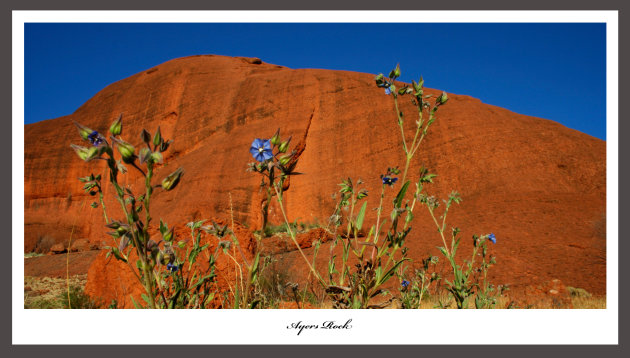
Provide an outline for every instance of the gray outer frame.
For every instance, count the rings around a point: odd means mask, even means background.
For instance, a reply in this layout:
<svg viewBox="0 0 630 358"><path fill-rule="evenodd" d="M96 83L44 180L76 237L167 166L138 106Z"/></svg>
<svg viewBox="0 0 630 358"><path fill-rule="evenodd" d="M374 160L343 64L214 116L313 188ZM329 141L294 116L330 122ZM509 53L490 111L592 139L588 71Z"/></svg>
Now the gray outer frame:
<svg viewBox="0 0 630 358"><path fill-rule="evenodd" d="M505 345L447 346L285 346L88 346L12 346L12 321L6 318L2 326L3 356L61 357L94 355L106 357L119 356L162 356L179 357L183 355L198 354L205 356L241 355L278 357L278 352L282 355L320 357L325 354L333 354L337 356L378 356L407 355L411 357L420 356L505 356L548 356L607 357L628 356L628 331L626 326L628 311L622 303L628 296L628 285L619 285L619 345L599 346L572 346L566 345L528 346ZM132 4L128 1L110 0L104 3L77 1L28 1L4 0L2 43L5 48L11 48L12 38L12 10L384 10L613 10L619 10L619 98L628 93L625 83L629 83L628 72L621 64L628 63L628 31L623 20L628 17L624 10L630 11L629 2L601 0L597 2L579 0L567 1L531 0L527 2L509 2L493 0L474 1L458 0L423 2L415 0L399 0L395 3L371 0L353 0L342 3L332 0L319 0L315 3L302 3L292 0L258 1L242 0L236 5L231 2L212 4L202 0L182 0L178 1L148 0L137 1ZM2 60L4 69L0 78L5 115L0 124L1 128L0 153L10 153L12 144L11 118L12 68L10 56L4 56ZM1 204L0 227L12 229L11 202L6 200ZM4 199L12 196L11 176L3 175L0 179ZM628 134L630 123L622 120L628 112L627 107L619 107L619 131ZM12 316L11 295L3 294L0 298L6 317ZM621 166L619 162L619 183L630 182L630 168ZM619 158L629 157L630 141L619 141ZM628 261L619 260L619 277L628 276ZM628 186L619 186L620 203L630 198ZM10 272L12 263L8 259L0 262L3 272ZM619 239L619 253L627 251L629 243ZM628 216L628 208L619 207L619 218ZM490 334L486 332L471 332L471 334ZM11 163L5 163L5 168L11 167ZM10 256L12 242L7 252Z"/></svg>

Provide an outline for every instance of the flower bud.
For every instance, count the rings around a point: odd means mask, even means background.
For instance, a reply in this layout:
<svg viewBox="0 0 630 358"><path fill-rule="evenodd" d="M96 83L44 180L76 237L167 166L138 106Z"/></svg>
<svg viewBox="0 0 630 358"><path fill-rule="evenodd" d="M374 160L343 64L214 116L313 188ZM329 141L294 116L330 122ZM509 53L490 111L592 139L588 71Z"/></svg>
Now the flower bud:
<svg viewBox="0 0 630 358"><path fill-rule="evenodd" d="M278 145L278 144L280 140L279 132L280 134L280 129L278 129L276 133L275 133L273 137L271 137L270 142L273 146Z"/></svg>
<svg viewBox="0 0 630 358"><path fill-rule="evenodd" d="M160 127L158 127L158 128L153 139L153 143L156 147L161 144L163 140L161 134Z"/></svg>
<svg viewBox="0 0 630 358"><path fill-rule="evenodd" d="M164 241L169 242L173 240L174 233L174 229L172 228L166 232L163 236Z"/></svg>
<svg viewBox="0 0 630 358"><path fill-rule="evenodd" d="M90 134L94 132L93 130L89 128L82 125L75 121L72 122L77 126L80 136L85 140L89 140L89 138Z"/></svg>
<svg viewBox="0 0 630 358"><path fill-rule="evenodd" d="M115 220L110 223L106 225L105 226L112 229L117 229L122 225L120 225L121 223Z"/></svg>
<svg viewBox="0 0 630 358"><path fill-rule="evenodd" d="M151 144L151 136L149 132L145 129L143 129L141 133L141 137L144 142L145 142L148 146L150 142Z"/></svg>
<svg viewBox="0 0 630 358"><path fill-rule="evenodd" d="M400 77L401 74L399 65L398 63L394 71L394 77L396 78Z"/></svg>
<svg viewBox="0 0 630 358"><path fill-rule="evenodd" d="M124 235L120 241L119 246L119 251L124 251L125 249L128 245L130 241L130 239L128 235Z"/></svg>
<svg viewBox="0 0 630 358"><path fill-rule="evenodd" d="M161 153L159 152L153 152L151 155L150 159L155 163L162 163L163 161L163 157Z"/></svg>
<svg viewBox="0 0 630 358"><path fill-rule="evenodd" d="M384 75L381 73L375 77L375 81L378 86L382 85L383 83L383 79Z"/></svg>
<svg viewBox="0 0 630 358"><path fill-rule="evenodd" d="M159 151L162 152L166 151L171 143L172 143L172 140L169 140L165 142L163 140L162 143L160 145Z"/></svg>
<svg viewBox="0 0 630 358"><path fill-rule="evenodd" d="M145 147L144 147L139 150L139 160L141 164L144 163L150 158L151 154L152 154L150 149Z"/></svg>
<svg viewBox="0 0 630 358"><path fill-rule="evenodd" d="M134 146L126 142L119 139L113 138L115 137L110 137L115 144L122 157L124 162L128 163L132 162L135 158L135 150Z"/></svg>
<svg viewBox="0 0 630 358"><path fill-rule="evenodd" d="M129 226L127 225L122 225L115 229L119 235L124 235L129 232Z"/></svg>
<svg viewBox="0 0 630 358"><path fill-rule="evenodd" d="M285 155L279 159L279 164L282 166L284 166L288 164L292 156L293 155Z"/></svg>
<svg viewBox="0 0 630 358"><path fill-rule="evenodd" d="M120 114L118 118L113 122L109 129L109 131L113 136L120 135L122 131L122 114Z"/></svg>
<svg viewBox="0 0 630 358"><path fill-rule="evenodd" d="M162 188L167 191L174 189L177 185L180 179L183 174L183 170L182 168L178 168L177 170L169 175L165 178L163 180L161 184Z"/></svg>
<svg viewBox="0 0 630 358"><path fill-rule="evenodd" d="M176 258L175 254L174 253L170 247L168 248L167 248L163 251L158 252L158 257L160 257L160 262L164 265L168 264L169 263L175 262Z"/></svg>
<svg viewBox="0 0 630 358"><path fill-rule="evenodd" d="M285 153L287 151L289 143L290 143L292 137L288 137L290 138L286 141L281 143L278 149L280 151L278 152Z"/></svg>
<svg viewBox="0 0 630 358"><path fill-rule="evenodd" d="M436 103L443 104L445 104L448 100L448 98L446 92L442 92L442 94L437 98Z"/></svg>
<svg viewBox="0 0 630 358"><path fill-rule="evenodd" d="M399 64L397 64L396 68L391 71L390 70L389 78L390 78L394 79L399 77L401 73L400 72Z"/></svg>
<svg viewBox="0 0 630 358"><path fill-rule="evenodd" d="M101 152L101 149L97 147L92 147L88 148L72 144L71 146L75 151L80 158L85 161L88 162L100 156Z"/></svg>

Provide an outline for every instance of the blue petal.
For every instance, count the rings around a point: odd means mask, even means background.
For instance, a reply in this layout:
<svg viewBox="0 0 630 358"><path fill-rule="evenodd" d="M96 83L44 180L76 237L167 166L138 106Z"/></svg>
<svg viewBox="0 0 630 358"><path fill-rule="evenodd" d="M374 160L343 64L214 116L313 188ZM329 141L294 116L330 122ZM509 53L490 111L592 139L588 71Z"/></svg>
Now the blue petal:
<svg viewBox="0 0 630 358"><path fill-rule="evenodd" d="M271 150L271 145L270 140L263 140L263 148L266 150Z"/></svg>
<svg viewBox="0 0 630 358"><path fill-rule="evenodd" d="M252 146L253 147L254 147L258 149L259 148L263 146L263 143L261 139L257 138L253 141Z"/></svg>
<svg viewBox="0 0 630 358"><path fill-rule="evenodd" d="M273 155L271 150L264 150L262 153L262 155L265 161L270 159L273 158Z"/></svg>
<svg viewBox="0 0 630 358"><path fill-rule="evenodd" d="M389 87L385 89L385 93L386 95L390 95L391 94L391 90Z"/></svg>
<svg viewBox="0 0 630 358"><path fill-rule="evenodd" d="M262 162L266 159L264 159L264 155L263 153L265 152L258 152L258 150L256 154L254 154L254 157L257 161Z"/></svg>
<svg viewBox="0 0 630 358"><path fill-rule="evenodd" d="M250 152L255 158L256 156L257 155L259 151L257 150L259 149L253 146L250 148Z"/></svg>

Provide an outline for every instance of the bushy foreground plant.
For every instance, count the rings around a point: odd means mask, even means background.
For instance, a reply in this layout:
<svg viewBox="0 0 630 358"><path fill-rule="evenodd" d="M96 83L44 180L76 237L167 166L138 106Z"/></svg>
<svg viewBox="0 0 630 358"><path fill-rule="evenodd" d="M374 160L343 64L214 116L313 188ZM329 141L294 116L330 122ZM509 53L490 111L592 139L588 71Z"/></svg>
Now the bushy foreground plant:
<svg viewBox="0 0 630 358"><path fill-rule="evenodd" d="M167 151L172 141L163 139L159 126L153 136L145 128L141 133L142 147L138 149L121 137L123 125L121 115L112 124L109 129L110 136L108 140L100 133L76 122L81 138L90 143L88 147L72 145L78 156L86 162L102 161L106 163L109 174L109 181L113 187L115 196L122 210L123 218L119 220L109 220L105 207L100 175L92 175L79 179L84 183L84 189L92 195L98 194L107 227L114 230L108 233L113 237L114 245L110 246L108 254L129 265L145 290L143 296L144 304L135 302L136 307L161 308L203 308L214 297L214 253L208 253L208 245L201 242L201 222L190 223L191 237L190 242L182 240L177 241L175 231L160 219L159 236L152 239L149 232L153 220L150 209L151 198L155 189L169 191L176 188L183 174L183 169L179 168L165 177L157 184L153 184L153 178L163 161L163 153ZM144 177L144 191L139 194L129 187L123 187L119 181L119 176L127 174L127 165L131 166ZM202 253L206 263L198 266L197 261ZM130 262L135 255L135 265ZM93 207L99 206L94 202Z"/></svg>
<svg viewBox="0 0 630 358"><path fill-rule="evenodd" d="M349 178L342 181L339 201L329 221L337 235L331 247L328 269L325 275L321 275L314 267L315 259L319 249L319 243L315 245L315 251L312 263L302 252L293 232L288 231L312 273L331 299L335 308L376 308L388 306L393 298L386 301L375 299L382 295L391 295L384 287L394 276L400 279L400 301L403 308L418 308L432 283L440 281L441 277L428 269L437 263L437 256L423 260L423 268L415 271L409 282L405 277L408 259L405 241L410 232L416 204L420 203L427 207L440 233L444 246L439 249L451 265L454 278L446 281L448 290L456 302L458 308L466 308L469 297L475 295L476 308L488 308L494 306L493 289L487 282L487 271L495 258L486 261L487 250L485 240L496 241L493 234L480 237L474 236L474 247L472 259L464 270L455 260L459 240L455 238L459 230L454 227L452 242L449 248L444 237L447 212L453 202L457 203L461 200L456 192L450 195L440 225L434 213L439 204L436 198L425 193L425 185L432 182L436 175L421 167L411 189L412 180L408 180L410 165L429 129L436 119L436 114L440 107L447 103L448 97L445 91L431 102L432 95L424 95L423 78L397 89L395 82L400 75L400 69L397 65L386 78L382 73L375 77L376 85L393 98L397 124L400 129L404 163L399 190L390 192L396 185L401 172L397 167L388 167L385 173L380 175L381 189L379 205L376 209L376 223L364 234L368 191L361 187L363 181ZM270 141L257 139L252 146L252 155L261 163L249 166L260 172L267 168L282 168L268 144L277 142L277 133ZM417 107L417 118L411 135L404 130L405 116L399 108L398 98L410 95L412 104ZM289 226L282 200L282 181L287 175L281 175L277 183L273 181L273 173L269 172L268 188L273 187L287 226ZM334 252L335 245L342 245L341 267L337 268L337 258ZM475 267L474 262L479 246L483 257L481 267ZM391 213L386 217L383 213L386 208L384 201L387 196L391 203ZM483 285L472 279L473 273L483 272ZM349 265L351 253L354 266ZM345 222L345 230L339 229ZM272 196L268 194L268 202Z"/></svg>

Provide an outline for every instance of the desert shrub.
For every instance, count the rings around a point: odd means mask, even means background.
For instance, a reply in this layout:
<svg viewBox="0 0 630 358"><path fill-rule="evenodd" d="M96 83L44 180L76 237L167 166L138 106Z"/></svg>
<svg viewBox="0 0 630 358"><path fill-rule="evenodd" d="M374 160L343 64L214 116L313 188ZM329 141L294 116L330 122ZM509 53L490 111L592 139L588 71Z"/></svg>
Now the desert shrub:
<svg viewBox="0 0 630 358"><path fill-rule="evenodd" d="M587 291L585 289L572 287L567 287L567 289L572 297L579 297L588 298L592 297L592 294L591 294Z"/></svg>
<svg viewBox="0 0 630 358"><path fill-rule="evenodd" d="M84 292L82 287L78 286L70 286L67 292L63 292L59 294L58 299L61 303L62 308L71 309L90 309L99 308L99 305L88 296Z"/></svg>
<svg viewBox="0 0 630 358"><path fill-rule="evenodd" d="M58 309L63 308L59 301L57 300L53 300L42 298L38 298L29 302L25 302L24 308L27 309Z"/></svg>

